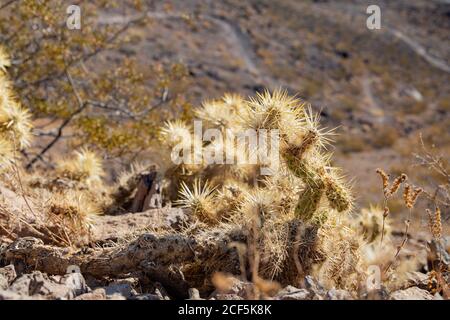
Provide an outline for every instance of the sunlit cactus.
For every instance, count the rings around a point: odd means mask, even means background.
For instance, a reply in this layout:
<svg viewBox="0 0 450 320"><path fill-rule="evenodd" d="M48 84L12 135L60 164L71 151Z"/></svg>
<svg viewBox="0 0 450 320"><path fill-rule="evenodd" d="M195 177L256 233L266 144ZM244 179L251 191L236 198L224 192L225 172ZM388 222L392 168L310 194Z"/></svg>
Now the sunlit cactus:
<svg viewBox="0 0 450 320"><path fill-rule="evenodd" d="M12 86L7 77L6 68L10 66L10 60L8 56L0 46L0 170L7 168L14 160L14 156L15 152L20 150L29 146L31 138L31 117L28 111L22 108L15 98Z"/></svg>
<svg viewBox="0 0 450 320"><path fill-rule="evenodd" d="M174 146L183 147L184 151L196 152L197 164L175 163L167 169L165 177L171 187L177 186L178 194L168 189L165 193L177 204L189 210L195 219L206 225L214 228L224 223L235 224L248 231L251 239L255 239L257 248L262 252L261 267L263 273L272 278L280 274L292 251L295 235L291 229L295 225L311 231L306 235L300 232L299 236L310 238L306 252L313 255L315 251L314 242L316 238L311 230L317 230L326 224L328 219L341 212L351 211L353 200L350 189L339 170L331 166L331 155L326 149L332 140L333 131L319 128L319 118L305 102L290 96L284 91L279 90L272 93L266 91L246 100L234 95L227 95L221 100L207 102L194 112L197 121L201 121L203 131L211 128L219 130L222 140L202 141L202 132L195 132L195 126L178 120L166 124L161 130L161 140L168 153L172 155ZM261 151L249 148L235 151L236 143L227 136L228 131L238 134L250 130L257 134L274 130L278 131L279 145L278 155L279 165L267 175L261 175L262 163L242 163L234 162L206 163L204 155L217 153L224 162L228 153L248 156ZM305 257L304 267L309 269L311 259Z"/></svg>
<svg viewBox="0 0 450 320"><path fill-rule="evenodd" d="M57 172L63 177L67 178L71 180L78 181L84 183L88 186L92 186L97 185L101 183L101 179L104 174L102 162L98 155L92 151L87 149L81 149L80 151L76 151L72 157L68 158L64 158L58 161L57 166Z"/></svg>
<svg viewBox="0 0 450 320"><path fill-rule="evenodd" d="M200 180L195 180L192 191L185 183L182 183L180 191L180 200L178 200L178 204L182 205L182 206L191 210L194 215L202 221L208 223L213 222L217 220L215 207L215 203L214 188L211 187L207 181L203 185Z"/></svg>
<svg viewBox="0 0 450 320"><path fill-rule="evenodd" d="M279 90L272 93L267 91L245 101L241 97L233 95L227 95L221 100L205 102L195 113L206 127L219 129L223 136L223 141L197 142L201 149L194 147L194 140L202 138L193 135L191 126L179 120L167 123L161 131L162 140L167 147L169 152L176 144L186 144L185 149L200 153L199 158L202 162L195 165L181 164L185 168L191 168L190 173L168 170L174 175L187 174L188 176L205 178L217 186L223 186L225 180L231 180L260 185L261 177L258 172L259 164L215 163L204 164L202 155L206 153L211 154L217 152L226 154L235 147L226 134L227 128L236 131L244 131L248 129L259 130L278 130L280 139L280 157L283 161L281 165L287 169L288 174L298 178L301 185L296 195L290 195L298 198L295 208L295 215L306 221L311 220L320 207L327 201L329 209L339 212L348 211L352 206L352 198L350 189L337 170L331 167L329 155L326 151L326 147L331 141L333 130L328 131L319 127L319 117L312 112L311 108L302 101L290 96L284 91ZM266 183L270 183L271 177L267 176ZM183 190L187 191L188 185L183 185ZM184 180L193 182L185 176Z"/></svg>
<svg viewBox="0 0 450 320"><path fill-rule="evenodd" d="M11 66L11 61L9 55L6 53L4 48L2 47L0 47L0 70L4 72L6 72L6 68Z"/></svg>

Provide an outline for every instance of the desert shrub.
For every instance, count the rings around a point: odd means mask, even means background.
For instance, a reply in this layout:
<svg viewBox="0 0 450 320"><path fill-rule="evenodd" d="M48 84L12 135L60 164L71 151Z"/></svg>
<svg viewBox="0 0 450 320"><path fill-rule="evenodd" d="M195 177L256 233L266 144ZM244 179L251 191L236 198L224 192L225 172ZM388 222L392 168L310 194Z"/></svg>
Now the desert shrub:
<svg viewBox="0 0 450 320"><path fill-rule="evenodd" d="M343 108L348 112L354 112L358 110L359 108L358 102L354 97L350 96L342 96L338 98L338 103L342 109Z"/></svg>
<svg viewBox="0 0 450 320"><path fill-rule="evenodd" d="M309 99L310 100L314 97L319 93L320 93L323 87L323 83L319 81L314 79L305 79L302 84L301 87L301 91L303 95L304 93L305 98Z"/></svg>
<svg viewBox="0 0 450 320"><path fill-rule="evenodd" d="M25 107L33 114L34 119L45 119L52 124L35 130L34 134L48 138L43 143L41 139L25 152L28 158L28 168L39 162L49 166L48 153L66 132L70 128L72 132L68 143L75 147L92 147L98 152L109 157L124 157L132 155L146 147L155 136L155 124L181 110L186 103L185 98L179 95L184 89L187 70L183 65L176 63L156 64L144 67L137 60L122 50L133 38L128 37L128 30L135 25L148 23L149 19L144 13L147 8L139 1L134 2L135 8L141 10L142 16L128 23L118 24L103 24L99 22L99 13L124 4L116 1L82 2L82 25L80 30L70 30L66 25L66 4L56 0L44 1L25 0L7 2L0 11L0 41L11 53L13 63L8 62L15 89Z"/></svg>
<svg viewBox="0 0 450 320"><path fill-rule="evenodd" d="M89 186L97 185L101 183L101 179L104 174L101 161L97 155L93 152L87 149L83 149L79 151L76 151L72 158L61 159L57 164L57 173L61 176L73 180L81 182Z"/></svg>
<svg viewBox="0 0 450 320"><path fill-rule="evenodd" d="M357 136L351 136L351 137L344 135L342 135L337 138L336 144L338 148L338 150L344 153L348 153L359 152L369 149L366 141L362 136L355 135Z"/></svg>
<svg viewBox="0 0 450 320"><path fill-rule="evenodd" d="M46 214L52 217L59 218L63 226L61 226L60 230L64 230L71 235L70 239L77 239L80 237L80 233L84 234L88 233L91 227L90 219L95 215L100 214L100 210L94 201L89 196L86 192L74 190L66 190L68 191L48 193L45 204Z"/></svg>
<svg viewBox="0 0 450 320"><path fill-rule="evenodd" d="M13 91L13 86L6 76L6 68L10 66L10 60L4 51L0 48L0 173L5 175L2 180L6 180L8 184L17 194L21 195L26 205L24 210L29 211L34 217L37 227L33 227L38 234L47 238L55 244L72 245L72 241L76 241L81 237L89 233L89 220L92 215L100 212L98 205L101 195L101 177L103 173L101 162L97 155L87 149L75 153L75 157L61 160L56 171L43 173L37 172L25 172L21 167L21 163L18 155L20 151L25 150L30 147L32 123L30 114L27 109L21 106ZM75 181L78 185L65 183L59 180L59 177ZM83 191L94 187L100 193L94 196L91 192ZM19 220L23 213L19 212ZM4 212L9 212L6 207Z"/></svg>
<svg viewBox="0 0 450 320"><path fill-rule="evenodd" d="M372 146L377 149L390 147L394 145L397 140L398 140L399 136L398 130L392 127L380 126L376 126L373 130L373 134L369 139Z"/></svg>
<svg viewBox="0 0 450 320"><path fill-rule="evenodd" d="M427 103L423 101L415 101L408 106L407 111L411 114L420 114L427 110Z"/></svg>
<svg viewBox="0 0 450 320"><path fill-rule="evenodd" d="M442 98L438 103L438 110L444 111L446 112L450 111L450 98L446 97L448 98Z"/></svg>

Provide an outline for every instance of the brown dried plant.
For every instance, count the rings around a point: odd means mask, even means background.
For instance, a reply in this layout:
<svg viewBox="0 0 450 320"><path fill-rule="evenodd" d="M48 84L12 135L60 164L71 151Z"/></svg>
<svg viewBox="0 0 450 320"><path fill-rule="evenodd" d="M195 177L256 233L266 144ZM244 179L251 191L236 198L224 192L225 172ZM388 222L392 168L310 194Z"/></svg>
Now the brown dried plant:
<svg viewBox="0 0 450 320"><path fill-rule="evenodd" d="M389 199L397 192L400 187L407 179L407 175L403 173L396 178L390 186L389 181L390 179L388 174L386 174L384 170L378 168L376 171L380 176L382 180L384 200L383 224L382 231L382 235L380 241L382 244L384 237L384 230L385 220L388 216L390 211L387 204Z"/></svg>
<svg viewBox="0 0 450 320"><path fill-rule="evenodd" d="M430 209L426 209L426 212L429 219L429 225L430 231L434 239L437 240L441 239L442 235L442 228L441 213L440 209L437 205L433 213Z"/></svg>
<svg viewBox="0 0 450 320"><path fill-rule="evenodd" d="M408 209L408 218L404 222L405 227L403 240L397 248L397 249L393 259L388 263L384 270L386 274L397 259L408 240L408 234L410 227L412 214L412 210L414 207L419 196L423 191L423 189L410 184L407 182L408 176L402 172L390 185L389 180L389 176L381 169L377 169L376 171L380 176L382 180L383 188L384 203L382 235L380 241L380 245L382 245L385 225L385 220L388 216L390 211L387 203L390 198L394 196L404 183L404 187L402 196L405 207Z"/></svg>

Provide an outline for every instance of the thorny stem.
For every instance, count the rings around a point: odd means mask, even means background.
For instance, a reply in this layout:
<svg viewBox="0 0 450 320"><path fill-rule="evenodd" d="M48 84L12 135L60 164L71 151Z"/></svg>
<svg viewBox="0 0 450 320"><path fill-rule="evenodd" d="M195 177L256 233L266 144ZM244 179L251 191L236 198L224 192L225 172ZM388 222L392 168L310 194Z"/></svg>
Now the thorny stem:
<svg viewBox="0 0 450 320"><path fill-rule="evenodd" d="M1 10L12 4L18 0L10 0L6 2L0 6L0 10Z"/></svg>
<svg viewBox="0 0 450 320"><path fill-rule="evenodd" d="M78 92L75 87L72 79L69 73L69 68L74 65L81 62L82 63L87 61L107 48L106 47L100 47L80 57L69 62L62 71L56 74L49 75L32 83L25 84L27 85L39 85L40 83L61 78L65 75L67 77L77 99L79 107L66 119L63 122L58 129L56 134L52 141L43 148L26 166L29 171L38 160L42 160L43 155L47 152L58 142L62 135L63 129L72 121L74 117L80 113L90 104L95 106L95 102L91 101L82 101ZM109 38L105 43L109 44L115 41L122 34L129 29L132 25L143 21L148 17L145 13L127 23ZM151 107L147 112L150 112L164 102L165 102L167 97L165 97L156 105ZM17 0L13 0L0 7L0 9L16 1Z"/></svg>
<svg viewBox="0 0 450 320"><path fill-rule="evenodd" d="M19 186L21 190L22 196L29 210L33 215L35 218L36 216L36 215L34 211L32 209L25 194L24 189L21 178L20 174L19 169L16 162L16 141L15 132L13 132L13 165L14 171L15 171Z"/></svg>
<svg viewBox="0 0 450 320"><path fill-rule="evenodd" d="M259 266L259 254L257 248L257 243L259 235L257 230L259 230L257 220L259 217L258 212L257 212L252 220L251 231L254 234L249 244L249 258L252 271L252 281L255 285L259 278L258 274ZM259 299L259 291L258 286L254 286L253 299Z"/></svg>
<svg viewBox="0 0 450 320"><path fill-rule="evenodd" d="M384 237L385 224L386 216L387 218L387 213L384 211L383 214L382 226L381 235L380 246L382 245ZM387 206L387 199L385 195L384 197L384 210L386 210Z"/></svg>
<svg viewBox="0 0 450 320"><path fill-rule="evenodd" d="M393 259L389 264L384 271L385 275L388 272L391 267L398 257L401 251L405 245L408 239L408 233L410 224L410 220L408 219L409 220L405 220L405 235L402 242L398 248L397 247L397 251Z"/></svg>
<svg viewBox="0 0 450 320"><path fill-rule="evenodd" d="M67 78L75 96L79 106L68 118L64 120L62 124L60 125L54 138L42 149L40 153L33 158L27 165L26 168L31 169L36 161L42 158L42 156L54 146L58 142L62 135L63 131L66 126L70 124L74 117L81 113L88 105L85 101L82 100L80 94L76 88L72 78L68 70L66 72Z"/></svg>

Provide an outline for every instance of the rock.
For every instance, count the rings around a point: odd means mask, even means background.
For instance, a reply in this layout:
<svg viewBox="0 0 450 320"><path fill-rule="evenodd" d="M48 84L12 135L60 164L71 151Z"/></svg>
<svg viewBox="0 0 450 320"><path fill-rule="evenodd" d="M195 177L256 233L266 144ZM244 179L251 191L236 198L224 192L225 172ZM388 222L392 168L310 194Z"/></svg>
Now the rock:
<svg viewBox="0 0 450 320"><path fill-rule="evenodd" d="M338 289L332 288L334 289L329 290L326 295L326 300L354 300L352 296L349 292L345 290Z"/></svg>
<svg viewBox="0 0 450 320"><path fill-rule="evenodd" d="M444 300L444 299L439 293L435 293L434 296L434 300Z"/></svg>
<svg viewBox="0 0 450 320"><path fill-rule="evenodd" d="M24 250L23 249L31 248L36 245L43 245L44 243L42 240L34 237L23 237L18 239L8 246L8 250L12 252Z"/></svg>
<svg viewBox="0 0 450 320"><path fill-rule="evenodd" d="M450 253L447 251L450 246L450 237L444 237L438 240L434 239L429 242L428 243L429 250L427 259L430 271L434 265L435 267L438 263L442 263L448 268L450 268Z"/></svg>
<svg viewBox="0 0 450 320"><path fill-rule="evenodd" d="M115 293L111 295L107 295L107 300L127 300L127 298L119 293Z"/></svg>
<svg viewBox="0 0 450 320"><path fill-rule="evenodd" d="M218 300L235 300L248 299L248 293L253 292L253 284L249 282L245 282L239 279L232 277L234 278L230 278L230 286L226 289L220 290L216 290L211 294L210 298L215 298Z"/></svg>
<svg viewBox="0 0 450 320"><path fill-rule="evenodd" d="M394 292L390 295L390 300L432 300L435 298L428 291L421 289L417 287L410 287L410 288L403 290L398 290Z"/></svg>
<svg viewBox="0 0 450 320"><path fill-rule="evenodd" d="M387 289L383 286L382 285L380 289L373 289L367 292L362 294L362 299L369 300L386 300L389 298L389 294Z"/></svg>
<svg viewBox="0 0 450 320"><path fill-rule="evenodd" d="M408 278L407 280L404 288L414 287L418 287L425 290L427 289L429 284L429 280L430 280L428 275L420 272L410 272L406 274Z"/></svg>
<svg viewBox="0 0 450 320"><path fill-rule="evenodd" d="M312 297L312 295L308 290L304 289L299 289L289 285L281 290L276 294L274 298L278 300L310 300Z"/></svg>
<svg viewBox="0 0 450 320"><path fill-rule="evenodd" d="M19 294L10 290L0 290L0 301L3 300L29 300L33 299L31 297Z"/></svg>
<svg viewBox="0 0 450 320"><path fill-rule="evenodd" d="M142 295L137 295L131 298L131 300L163 300L165 299L161 299L161 297L159 295L155 294L140 294Z"/></svg>
<svg viewBox="0 0 450 320"><path fill-rule="evenodd" d="M15 280L8 290L23 296L38 297L49 299L72 299L76 297L78 293L86 292L87 288L83 286L84 280L82 278L81 274L75 275L65 276L61 278L61 282L59 282L38 271L31 272L33 273L23 275Z"/></svg>
<svg viewBox="0 0 450 320"><path fill-rule="evenodd" d="M73 292L74 296L77 296L81 294L88 293L90 290L86 283L85 279L81 273L71 273L66 275L61 278L60 283L63 283L67 287Z"/></svg>
<svg viewBox="0 0 450 320"><path fill-rule="evenodd" d="M304 280L304 284L306 289L312 294L312 299L315 300L323 300L325 295L326 295L326 292L322 285L311 276L306 276Z"/></svg>
<svg viewBox="0 0 450 320"><path fill-rule="evenodd" d="M8 289L9 285L7 278L1 274L0 275L0 290L4 290Z"/></svg>
<svg viewBox="0 0 450 320"><path fill-rule="evenodd" d="M244 300L244 298L236 294L223 294L219 293L214 296L215 297L210 298L210 300Z"/></svg>
<svg viewBox="0 0 450 320"><path fill-rule="evenodd" d="M49 286L50 281L44 277L42 273L38 271L35 271L30 274L25 274L15 280L11 286L9 290L18 294L26 296L30 296L41 293L40 290L42 287Z"/></svg>
<svg viewBox="0 0 450 320"><path fill-rule="evenodd" d="M106 293L104 289L102 288L97 288L91 292L83 294L75 298L74 300L106 300Z"/></svg>
<svg viewBox="0 0 450 320"><path fill-rule="evenodd" d="M205 300L201 298L198 289L194 288L190 288L188 291L189 296L189 300Z"/></svg>
<svg viewBox="0 0 450 320"><path fill-rule="evenodd" d="M8 285L8 286L16 279L17 275L13 264L0 268L0 278L2 277L7 281Z"/></svg>
<svg viewBox="0 0 450 320"><path fill-rule="evenodd" d="M112 215L99 215L92 218L96 227L93 231L92 240L96 242L106 242L110 240L115 241L119 238L124 238L132 234L140 232L149 226L156 227L171 227L176 229L186 221L187 221L188 217L181 208L175 208L166 207L158 209L152 209L137 213L128 213L114 216Z"/></svg>
<svg viewBox="0 0 450 320"><path fill-rule="evenodd" d="M126 299L130 298L133 296L137 295L137 293L134 288L138 283L138 279L134 278L125 278L127 279L122 279L116 280L111 283L106 287L104 288L108 299L112 298L116 299L120 298L117 296L121 296Z"/></svg>
<svg viewBox="0 0 450 320"><path fill-rule="evenodd" d="M158 284L157 283L157 288L155 290L155 295L159 297L160 300L170 300L170 298L167 292L162 285Z"/></svg>

